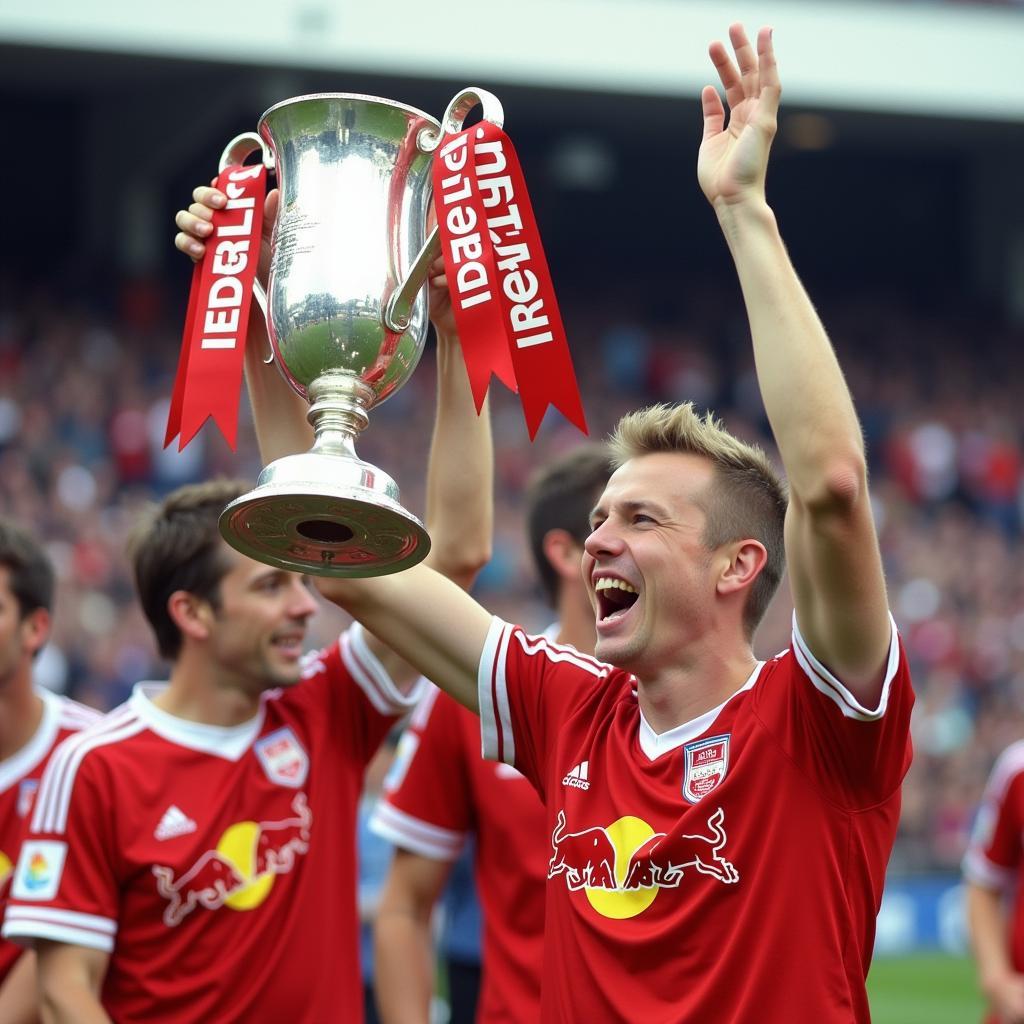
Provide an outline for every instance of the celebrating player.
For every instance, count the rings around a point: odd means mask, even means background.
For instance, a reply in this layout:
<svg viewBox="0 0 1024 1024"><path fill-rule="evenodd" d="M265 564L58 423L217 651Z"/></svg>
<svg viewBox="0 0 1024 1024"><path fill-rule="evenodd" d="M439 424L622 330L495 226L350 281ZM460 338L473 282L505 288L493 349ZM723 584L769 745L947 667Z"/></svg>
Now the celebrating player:
<svg viewBox="0 0 1024 1024"><path fill-rule="evenodd" d="M172 670L168 686L140 683L125 706L59 749L43 779L15 877L3 934L36 945L44 1004L52 1021L173 1020L178 1024L237 1021L360 1022L363 1012L357 945L355 818L364 767L397 716L415 705L415 673L355 626L326 650L301 658L308 623L317 606L305 577L244 558L220 539L219 512L246 488L223 481L185 487L169 496L133 538L133 566L141 602ZM428 477L427 521L434 542L430 556L439 570L466 584L489 556L491 455L488 422L476 416L453 328L445 283L433 281L430 310L439 334L439 405ZM264 405L293 412L293 429L257 432L265 460L308 449L312 437L303 419L305 405L262 359L258 333L246 353L249 393L258 418ZM178 215L183 249L205 233L197 221L226 198L212 189L198 189L193 208Z"/></svg>
<svg viewBox="0 0 1024 1024"><path fill-rule="evenodd" d="M704 128L697 173L734 259L749 318L760 391L789 480L789 498L766 457L686 406L646 409L621 421L612 442L618 467L594 510L582 568L596 616L597 659L574 655L497 619L426 567L359 584L337 598L361 621L461 702L480 712L484 752L522 771L544 797L549 838L542 1015L543 1021L757 1021L761 1024L846 1024L870 1019L864 983L910 749L909 720L913 698L905 656L890 615L867 485L862 432L829 340L790 262L764 191L781 90L769 29L761 30L754 48L738 24L729 30L736 61L720 42L709 47L730 111L711 86L702 93ZM787 564L795 606L792 647L767 663L755 661L750 639Z"/></svg>
<svg viewBox="0 0 1024 1024"><path fill-rule="evenodd" d="M989 780L963 867L967 891L968 922L981 988L990 1003L986 1024L1024 1024L1024 889L1019 885L1024 858L1022 839L1024 832L1024 745L1024 741L1010 745L998 759Z"/></svg>
<svg viewBox="0 0 1024 1024"><path fill-rule="evenodd" d="M54 590L54 570L45 552L36 540L8 520L0 520L0 915L17 858L22 824L50 755L59 742L100 717L92 710L34 685L32 665L49 636ZM8 1024L19 1024L38 1020L35 957L11 942L0 940L0 1019Z"/></svg>
<svg viewBox="0 0 1024 1024"><path fill-rule="evenodd" d="M382 895L375 932L376 992L384 1024L428 1020L434 975L430 916L467 835L473 834L477 886L483 913L483 980L476 1018L480 1024L507 1022L532 1024L540 1018L540 986L543 960L544 884L549 856L543 807L527 779L507 765L481 759L479 719L443 692L432 688L418 708L400 746L390 788L371 821L371 827L397 847ZM601 446L589 444L553 461L532 481L527 496L529 543L545 592L559 619L545 634L566 657L594 651L594 619L580 569L583 542L589 532L588 515L609 477L608 451Z"/></svg>

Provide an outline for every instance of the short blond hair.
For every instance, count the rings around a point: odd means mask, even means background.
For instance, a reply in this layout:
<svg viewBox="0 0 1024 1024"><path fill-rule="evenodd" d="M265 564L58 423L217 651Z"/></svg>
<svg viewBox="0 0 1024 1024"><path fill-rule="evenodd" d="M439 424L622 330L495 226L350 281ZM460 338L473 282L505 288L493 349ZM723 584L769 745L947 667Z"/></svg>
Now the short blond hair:
<svg viewBox="0 0 1024 1024"><path fill-rule="evenodd" d="M748 637L752 637L780 583L785 568L784 523L788 499L786 485L764 451L731 435L710 411L701 416L689 402L674 405L658 404L628 414L619 420L609 442L613 466L617 468L635 457L662 452L697 455L712 463L716 478L700 502L707 519L702 541L709 550L729 542L751 538L765 545L767 561L752 585L744 611L744 625Z"/></svg>

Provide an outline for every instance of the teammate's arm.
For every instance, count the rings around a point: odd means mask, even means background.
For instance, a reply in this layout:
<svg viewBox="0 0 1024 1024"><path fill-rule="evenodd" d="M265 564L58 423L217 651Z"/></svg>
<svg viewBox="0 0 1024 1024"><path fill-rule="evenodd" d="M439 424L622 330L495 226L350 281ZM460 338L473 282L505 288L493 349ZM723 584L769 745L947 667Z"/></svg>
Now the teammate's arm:
<svg viewBox="0 0 1024 1024"><path fill-rule="evenodd" d="M96 949L39 939L35 943L38 965L39 989L43 1024L112 1024L100 1002L100 993L110 954Z"/></svg>
<svg viewBox="0 0 1024 1024"><path fill-rule="evenodd" d="M979 985L1002 1024L1024 1024L1024 976L1014 970L1009 956L1007 923L1003 895L1000 891L967 880L965 884L968 927L973 951L976 962Z"/></svg>
<svg viewBox="0 0 1024 1024"><path fill-rule="evenodd" d="M435 960L431 922L434 907L440 896L451 869L451 862L433 859L397 847L383 888L374 928L375 995L383 1024L429 1024L431 1000L434 992Z"/></svg>
<svg viewBox="0 0 1024 1024"><path fill-rule="evenodd" d="M788 476L791 494L785 534L787 559L799 626L810 649L850 690L863 706L874 709L879 702L891 636L883 574L868 494L863 439L852 400L827 335L791 263L765 195L765 178L781 90L769 28L759 31L756 53L739 24L729 29L737 65L721 43L713 43L709 51L723 85L730 110L728 127L719 93L709 85L702 92L704 132L698 163L698 179L718 218L736 266L750 322L757 373L763 400Z"/></svg>
<svg viewBox="0 0 1024 1024"><path fill-rule="evenodd" d="M17 960L0 987L0 1020L6 1024L35 1024L39 1019L36 963L35 952L27 949Z"/></svg>

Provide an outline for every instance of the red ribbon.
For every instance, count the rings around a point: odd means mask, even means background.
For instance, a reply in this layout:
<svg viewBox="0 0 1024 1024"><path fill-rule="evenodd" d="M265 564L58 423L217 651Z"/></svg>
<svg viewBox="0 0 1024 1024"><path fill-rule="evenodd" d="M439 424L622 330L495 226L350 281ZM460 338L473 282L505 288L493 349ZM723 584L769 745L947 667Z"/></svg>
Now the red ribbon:
<svg viewBox="0 0 1024 1024"><path fill-rule="evenodd" d="M194 268L179 363L170 405L164 447L178 436L180 451L193 439L208 418L212 417L233 451L236 444L247 325L260 251L266 171L262 165L246 166L235 165L220 173L215 186L229 197L225 207L212 213L213 230L208 238L204 257Z"/></svg>
<svg viewBox="0 0 1024 1024"><path fill-rule="evenodd" d="M510 138L495 124L486 121L445 138L437 151L433 168L435 203L453 306L474 398L479 412L493 374L512 391L518 390L531 441L535 436L549 406L553 406L584 433L588 430L554 289L522 171Z"/></svg>

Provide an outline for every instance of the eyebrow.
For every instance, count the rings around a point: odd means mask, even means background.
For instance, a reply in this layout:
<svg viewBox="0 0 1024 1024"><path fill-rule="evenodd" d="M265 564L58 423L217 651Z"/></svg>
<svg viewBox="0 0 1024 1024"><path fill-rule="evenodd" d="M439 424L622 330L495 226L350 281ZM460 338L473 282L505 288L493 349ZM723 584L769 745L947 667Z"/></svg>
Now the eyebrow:
<svg viewBox="0 0 1024 1024"><path fill-rule="evenodd" d="M612 503L614 507L617 507L628 513L643 511L649 511L661 518L667 517L668 513L664 507L648 499L640 499L638 500L626 500ZM603 507L600 503L591 510L589 520L592 525L595 518L605 513Z"/></svg>

